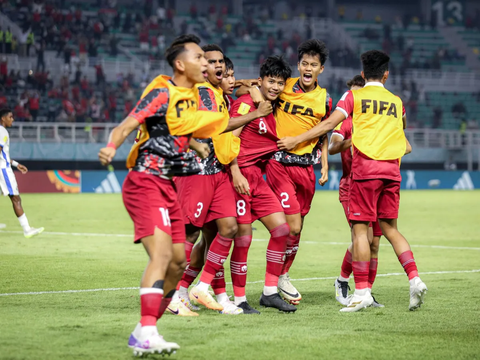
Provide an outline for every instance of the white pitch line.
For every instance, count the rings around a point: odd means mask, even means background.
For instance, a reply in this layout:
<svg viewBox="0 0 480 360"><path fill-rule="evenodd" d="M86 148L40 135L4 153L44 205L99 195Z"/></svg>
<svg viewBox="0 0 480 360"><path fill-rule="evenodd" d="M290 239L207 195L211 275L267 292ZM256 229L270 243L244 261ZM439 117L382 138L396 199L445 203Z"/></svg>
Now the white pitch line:
<svg viewBox="0 0 480 360"><path fill-rule="evenodd" d="M41 234L51 235L66 236L105 237L133 237L133 234L116 234L94 233L79 233L57 232L45 232L45 231ZM480 251L480 247L456 247L452 246L430 245L419 245L411 244L411 247L454 250L473 250ZM347 242L328 242L314 241L304 240L300 243L307 244L336 245L351 245ZM6 233L23 234L23 231L0 230L0 234L2 233ZM266 239L253 239L254 242L264 242L269 241ZM380 244L380 246L392 246L389 244Z"/></svg>
<svg viewBox="0 0 480 360"><path fill-rule="evenodd" d="M123 288L108 288L77 290L51 291L30 292L12 293L0 293L0 296L8 296L31 295L56 294L84 293L89 292L118 291L129 290L138 290L138 287L125 287ZM480 269L476 269L472 270L446 271L425 272L421 272L418 274L425 275L452 274L473 273L480 273ZM291 279L291 281L309 281L328 280L332 280L337 279L337 276L333 276L329 277L317 277L298 279ZM387 273L385 274L377 274L377 277L406 276L405 273ZM247 284L255 284L264 283L264 280L257 281L247 282ZM232 284L230 281L225 284Z"/></svg>

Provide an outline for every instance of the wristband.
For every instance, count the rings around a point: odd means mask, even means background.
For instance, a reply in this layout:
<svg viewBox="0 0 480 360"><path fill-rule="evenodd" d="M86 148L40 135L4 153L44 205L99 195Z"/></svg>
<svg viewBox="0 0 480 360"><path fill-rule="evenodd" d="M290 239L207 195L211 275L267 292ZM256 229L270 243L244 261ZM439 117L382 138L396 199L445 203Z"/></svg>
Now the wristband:
<svg viewBox="0 0 480 360"><path fill-rule="evenodd" d="M16 161L12 160L11 165L15 167L16 169L18 167L19 163Z"/></svg>
<svg viewBox="0 0 480 360"><path fill-rule="evenodd" d="M106 147L112 148L116 150L117 149L116 145L112 142L109 142Z"/></svg>

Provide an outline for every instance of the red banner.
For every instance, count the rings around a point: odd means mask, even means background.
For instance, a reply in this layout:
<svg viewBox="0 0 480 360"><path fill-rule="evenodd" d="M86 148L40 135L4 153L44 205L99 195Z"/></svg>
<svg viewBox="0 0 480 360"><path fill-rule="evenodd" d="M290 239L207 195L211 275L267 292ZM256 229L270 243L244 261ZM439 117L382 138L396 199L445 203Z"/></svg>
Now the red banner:
<svg viewBox="0 0 480 360"><path fill-rule="evenodd" d="M80 183L81 171L65 171L53 170L51 171L31 171L24 175L19 172L15 172L15 174L20 194L25 193L80 193L81 188Z"/></svg>

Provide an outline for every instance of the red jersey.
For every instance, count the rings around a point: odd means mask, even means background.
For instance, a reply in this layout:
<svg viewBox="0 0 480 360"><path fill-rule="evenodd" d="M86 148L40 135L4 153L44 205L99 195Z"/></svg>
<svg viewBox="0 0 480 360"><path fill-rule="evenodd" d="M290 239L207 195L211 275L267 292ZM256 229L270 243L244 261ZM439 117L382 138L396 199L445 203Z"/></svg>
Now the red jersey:
<svg viewBox="0 0 480 360"><path fill-rule="evenodd" d="M240 135L241 143L240 148L240 152L237 158L238 164L240 168L250 166L269 159L278 149L277 144L278 138L276 134L276 121L272 113L265 117L258 118L244 126ZM230 112L230 118L238 117L257 110L250 95L247 94L240 97L232 104Z"/></svg>
<svg viewBox="0 0 480 360"><path fill-rule="evenodd" d="M340 202L348 201L348 198L350 186L351 173L352 163L352 153L351 148L341 151L341 157L343 174L340 180L339 187L339 198ZM352 119L350 115L349 117L336 127L333 132L333 135L342 137L343 140L351 139L352 133Z"/></svg>
<svg viewBox="0 0 480 360"><path fill-rule="evenodd" d="M353 155L351 172L353 181L354 180L385 179L397 181L401 181L401 176L399 166L399 159L389 160L375 160L368 157L353 145ZM341 111L347 117L351 116L354 112L354 96L351 91L347 91L342 97L338 103L336 109ZM352 134L355 130L355 121L352 120L353 127ZM405 109L402 105L402 115L405 116ZM371 85L375 87L380 85Z"/></svg>

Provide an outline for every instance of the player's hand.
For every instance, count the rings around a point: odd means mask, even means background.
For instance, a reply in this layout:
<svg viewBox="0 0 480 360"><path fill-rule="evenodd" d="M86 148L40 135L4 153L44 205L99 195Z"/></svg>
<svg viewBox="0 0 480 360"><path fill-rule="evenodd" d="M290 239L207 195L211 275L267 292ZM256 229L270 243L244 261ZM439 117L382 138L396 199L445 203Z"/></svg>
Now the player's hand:
<svg viewBox="0 0 480 360"><path fill-rule="evenodd" d="M110 147L105 147L101 149L98 155L100 160L101 164L105 166L111 163L116 153L116 151L114 148Z"/></svg>
<svg viewBox="0 0 480 360"><path fill-rule="evenodd" d="M264 117L272 113L273 112L273 108L271 102L269 101L264 101L259 104L258 111L259 117Z"/></svg>
<svg viewBox="0 0 480 360"><path fill-rule="evenodd" d="M328 181L328 168L322 167L321 172L321 177L318 181L319 185L324 186Z"/></svg>
<svg viewBox="0 0 480 360"><path fill-rule="evenodd" d="M237 192L238 193L242 195L246 195L250 196L250 189L248 181L241 173L235 173L237 174L232 174L234 187Z"/></svg>
<svg viewBox="0 0 480 360"><path fill-rule="evenodd" d="M291 150L297 146L298 144L296 137L285 137L277 141L277 145L280 150L287 150L287 151Z"/></svg>
<svg viewBox="0 0 480 360"><path fill-rule="evenodd" d="M238 83L239 86L244 86L248 87L257 86L259 83L258 79L242 79L244 80L239 80Z"/></svg>
<svg viewBox="0 0 480 360"><path fill-rule="evenodd" d="M26 174L28 171L27 167L21 164L18 164L17 168L22 174Z"/></svg>
<svg viewBox="0 0 480 360"><path fill-rule="evenodd" d="M208 145L209 144L200 144L202 145L198 147L200 148L196 150L197 152L197 153L201 159L204 159L208 157L210 153L210 149Z"/></svg>
<svg viewBox="0 0 480 360"><path fill-rule="evenodd" d="M255 87L251 87L249 90L249 95L250 93L253 103L258 107L262 102L266 101L265 100L259 89L258 89Z"/></svg>

